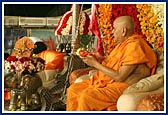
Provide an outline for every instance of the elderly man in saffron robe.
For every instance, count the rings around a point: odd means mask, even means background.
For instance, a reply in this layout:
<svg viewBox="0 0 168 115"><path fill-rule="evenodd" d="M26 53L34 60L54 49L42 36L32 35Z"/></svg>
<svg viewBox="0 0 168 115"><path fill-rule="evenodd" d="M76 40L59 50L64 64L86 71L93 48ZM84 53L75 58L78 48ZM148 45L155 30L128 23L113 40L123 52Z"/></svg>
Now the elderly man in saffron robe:
<svg viewBox="0 0 168 115"><path fill-rule="evenodd" d="M116 105L118 99L124 90L130 85L137 82L141 79L154 74L156 66L157 60L155 53L152 49L141 36L135 34L134 30L135 30L134 20L129 16L122 16L117 18L114 22L113 26L113 32L114 38L118 43L118 44L108 57L104 58L101 64L92 56L83 57L83 61L90 66L94 67L99 70L93 75L91 79L81 82L72 84L67 90L67 104L66 111L94 111L109 110L114 111L112 110L117 110Z"/></svg>

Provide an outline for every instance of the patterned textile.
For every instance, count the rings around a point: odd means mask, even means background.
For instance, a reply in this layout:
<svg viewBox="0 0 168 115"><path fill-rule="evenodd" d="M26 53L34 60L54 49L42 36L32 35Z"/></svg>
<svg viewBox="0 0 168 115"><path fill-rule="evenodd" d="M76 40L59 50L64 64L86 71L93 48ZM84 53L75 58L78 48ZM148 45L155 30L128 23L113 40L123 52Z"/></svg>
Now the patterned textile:
<svg viewBox="0 0 168 115"><path fill-rule="evenodd" d="M137 107L137 111L164 111L164 93L160 93L158 94L154 94L148 95L141 99L138 104Z"/></svg>

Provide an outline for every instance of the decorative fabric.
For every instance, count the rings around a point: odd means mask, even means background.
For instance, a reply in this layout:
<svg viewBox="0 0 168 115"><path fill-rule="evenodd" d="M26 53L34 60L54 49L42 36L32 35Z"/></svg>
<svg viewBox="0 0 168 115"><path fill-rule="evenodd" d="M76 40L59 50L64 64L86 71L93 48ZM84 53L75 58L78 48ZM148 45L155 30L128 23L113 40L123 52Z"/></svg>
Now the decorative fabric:
<svg viewBox="0 0 168 115"><path fill-rule="evenodd" d="M140 100L137 106L137 111L164 111L164 93L161 93L157 94L151 94L146 96Z"/></svg>
<svg viewBox="0 0 168 115"><path fill-rule="evenodd" d="M162 85L163 87L164 81L164 69L161 69L158 73L151 76L143 79L139 81L139 82L132 85L127 88L124 92L125 93L129 93L146 92L155 90L161 87Z"/></svg>
<svg viewBox="0 0 168 115"><path fill-rule="evenodd" d="M72 18L73 20L72 15L72 8L71 10L66 12L60 19L58 23L58 25L55 29L54 31L55 35L68 35L72 34ZM90 19L86 12L82 12L81 15L80 20L80 24L78 29L81 31L79 31L80 35L87 34L91 35L90 28L89 30Z"/></svg>
<svg viewBox="0 0 168 115"><path fill-rule="evenodd" d="M92 32L93 33L97 36L98 41L97 42L97 46L96 50L103 56L104 56L104 50L102 42L101 34L100 33L98 20L97 13L97 9L95 4L92 4L92 16L90 24L90 29Z"/></svg>

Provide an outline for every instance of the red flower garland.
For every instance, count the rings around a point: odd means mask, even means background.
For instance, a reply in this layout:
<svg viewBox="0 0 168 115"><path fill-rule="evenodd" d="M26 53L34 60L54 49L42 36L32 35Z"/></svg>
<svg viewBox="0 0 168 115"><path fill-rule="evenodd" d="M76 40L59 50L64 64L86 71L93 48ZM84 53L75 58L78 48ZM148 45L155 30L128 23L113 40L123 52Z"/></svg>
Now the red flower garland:
<svg viewBox="0 0 168 115"><path fill-rule="evenodd" d="M108 55L112 50L113 50L116 45L116 44L113 40L112 34L111 31L113 27L113 23L116 18L120 16L128 15L132 17L134 20L136 28L135 27L135 32L140 35L143 35L141 31L141 28L139 18L138 20L137 16L139 12L137 11L136 4L102 4L100 5L99 6L98 12L99 14L100 28L102 32L103 36L104 44L105 49ZM103 15L105 15L106 13L106 16L103 17ZM106 27L106 26L110 26L111 27Z"/></svg>
<svg viewBox="0 0 168 115"><path fill-rule="evenodd" d="M141 28L139 19L137 18L138 12L135 4L112 4L112 13L113 17L112 18L112 23L117 17L122 16L129 15L130 16L134 19L135 25L136 26L135 31L137 34L143 35L141 31Z"/></svg>
<svg viewBox="0 0 168 115"><path fill-rule="evenodd" d="M99 14L100 28L102 32L104 42L104 46L107 53L109 54L111 51L115 46L115 42L113 42L112 33L111 34L113 22L117 17L125 15L129 15L130 16L134 19L136 28L135 27L135 32L140 35L142 35L147 42L153 46L153 48L159 51L164 51L164 32L163 30L158 23L160 23L159 20L162 20L163 22L163 10L162 12L157 9L157 11L158 13L156 14L155 15L153 10L156 10L156 9L152 9L153 4L100 4L99 7L99 11L98 9ZM156 4L159 6L162 8L163 6L163 4ZM160 13L162 14L159 15L159 12Z"/></svg>

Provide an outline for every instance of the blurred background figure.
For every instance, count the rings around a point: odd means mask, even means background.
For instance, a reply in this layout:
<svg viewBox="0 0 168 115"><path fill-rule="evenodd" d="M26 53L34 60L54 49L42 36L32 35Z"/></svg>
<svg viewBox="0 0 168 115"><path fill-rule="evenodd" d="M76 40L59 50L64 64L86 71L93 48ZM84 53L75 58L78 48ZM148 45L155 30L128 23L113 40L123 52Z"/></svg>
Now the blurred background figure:
<svg viewBox="0 0 168 115"><path fill-rule="evenodd" d="M45 44L47 46L47 50L56 50L56 45L53 38L52 37L51 35L48 40L46 40L42 39L42 40Z"/></svg>
<svg viewBox="0 0 168 115"><path fill-rule="evenodd" d="M9 54L10 53L5 52L4 55L4 60L6 60L8 58Z"/></svg>

